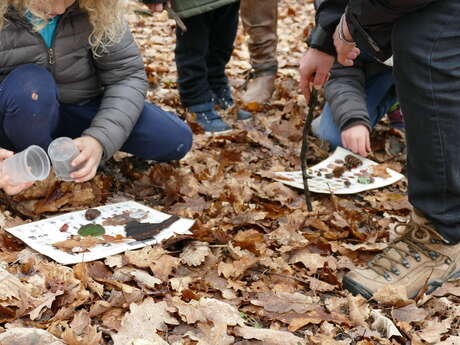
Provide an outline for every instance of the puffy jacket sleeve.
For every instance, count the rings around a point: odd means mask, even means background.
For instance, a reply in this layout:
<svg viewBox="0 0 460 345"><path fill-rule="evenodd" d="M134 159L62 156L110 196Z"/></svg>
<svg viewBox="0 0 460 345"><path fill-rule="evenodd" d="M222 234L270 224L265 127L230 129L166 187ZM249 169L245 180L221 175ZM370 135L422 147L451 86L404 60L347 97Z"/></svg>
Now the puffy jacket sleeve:
<svg viewBox="0 0 460 345"><path fill-rule="evenodd" d="M347 0L315 0L315 7L316 11L315 20L315 26L312 30L307 40L307 43L310 47L318 49L331 55L336 55L336 53L332 38L333 34L342 14L344 13L347 2Z"/></svg>
<svg viewBox="0 0 460 345"><path fill-rule="evenodd" d="M325 92L326 100L330 107L333 115L334 122L341 131L357 124L362 124L366 126L371 130L371 126L368 113L367 106L365 88L365 73L363 68L359 67L345 67L336 62L331 71L331 77L325 86Z"/></svg>
<svg viewBox="0 0 460 345"><path fill-rule="evenodd" d="M89 128L82 133L95 138L102 144L104 150L103 160L109 159L115 152L119 150L127 139L136 123L143 108L148 85L145 74L144 65L137 46L128 28L121 41L109 47L107 52L102 56L94 58L95 64L99 79L104 90L103 97L100 107Z"/></svg>
<svg viewBox="0 0 460 345"><path fill-rule="evenodd" d="M391 56L391 33L393 25L398 19L405 15L418 10L437 0L350 0L346 10L346 19L352 36L359 46L383 61Z"/></svg>

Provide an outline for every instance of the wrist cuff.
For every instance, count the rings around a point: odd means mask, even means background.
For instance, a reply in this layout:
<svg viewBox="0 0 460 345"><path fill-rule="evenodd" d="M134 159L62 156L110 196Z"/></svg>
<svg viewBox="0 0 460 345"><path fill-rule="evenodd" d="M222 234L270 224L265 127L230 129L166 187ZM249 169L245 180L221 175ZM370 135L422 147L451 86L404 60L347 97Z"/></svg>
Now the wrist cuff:
<svg viewBox="0 0 460 345"><path fill-rule="evenodd" d="M317 49L326 53L333 56L336 56L336 52L335 47L333 43L332 34L319 25L312 29L308 37L306 42L309 47Z"/></svg>

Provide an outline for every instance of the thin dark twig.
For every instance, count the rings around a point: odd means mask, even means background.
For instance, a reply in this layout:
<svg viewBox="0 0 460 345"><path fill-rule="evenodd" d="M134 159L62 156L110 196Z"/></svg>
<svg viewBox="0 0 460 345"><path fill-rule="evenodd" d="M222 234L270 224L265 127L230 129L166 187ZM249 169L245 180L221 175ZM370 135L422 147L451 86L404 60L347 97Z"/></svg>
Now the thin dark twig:
<svg viewBox="0 0 460 345"><path fill-rule="evenodd" d="M317 92L314 87L311 92L309 104L309 108L305 122L303 130L303 136L302 141L301 152L300 156L301 162L302 173L304 188L304 194L307 206L308 211L313 211L310 194L308 183L307 166L308 139L308 135L310 131L313 118L313 113L317 103Z"/></svg>

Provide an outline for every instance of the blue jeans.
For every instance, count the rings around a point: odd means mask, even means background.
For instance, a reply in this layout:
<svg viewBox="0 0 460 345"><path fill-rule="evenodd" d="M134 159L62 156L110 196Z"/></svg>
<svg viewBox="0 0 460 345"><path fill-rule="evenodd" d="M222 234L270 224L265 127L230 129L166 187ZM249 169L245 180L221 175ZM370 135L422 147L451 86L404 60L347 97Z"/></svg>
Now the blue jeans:
<svg viewBox="0 0 460 345"><path fill-rule="evenodd" d="M37 65L23 65L12 71L0 84L0 147L19 152L31 145L38 145L46 150L50 142L55 138L65 136L72 138L80 137L84 130L91 126L91 122L98 112L102 97L94 99L82 105L61 104L58 100L58 90L52 75L45 69ZM190 128L179 118L175 115L162 110L156 106L146 102L137 122L121 150L135 155L141 158L155 160L161 162L180 159L190 150L192 143L192 134Z"/></svg>
<svg viewBox="0 0 460 345"><path fill-rule="evenodd" d="M367 80L366 83L365 90L367 98L367 106L371 127L373 128L382 117L386 114L390 107L396 103L397 99L393 88L394 82L391 70L376 75ZM331 109L327 103L326 103L319 118L319 125L314 126L313 132L320 138L329 142L332 147L342 146L340 130L334 122Z"/></svg>

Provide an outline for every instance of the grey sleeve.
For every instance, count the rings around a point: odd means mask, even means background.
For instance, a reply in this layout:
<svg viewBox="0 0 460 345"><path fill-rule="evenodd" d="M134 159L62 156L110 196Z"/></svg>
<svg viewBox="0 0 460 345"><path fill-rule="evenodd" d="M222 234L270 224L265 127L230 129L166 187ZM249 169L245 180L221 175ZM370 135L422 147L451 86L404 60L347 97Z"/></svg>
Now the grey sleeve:
<svg viewBox="0 0 460 345"><path fill-rule="evenodd" d="M331 71L331 76L325 87L325 94L326 100L330 107L333 115L334 122L341 131L349 127L347 125L360 123L366 125L371 131L371 126L367 106L365 88L365 73L363 69L359 67L344 67L336 63Z"/></svg>
<svg viewBox="0 0 460 345"><path fill-rule="evenodd" d="M98 140L104 148L103 160L109 159L115 152L119 150L127 139L136 123L143 108L148 85L145 74L144 65L137 46L128 28L121 41L109 47L107 52L99 57L95 57L94 61L100 82L104 90L102 102L100 107L89 128L84 131L83 135L91 136Z"/></svg>

